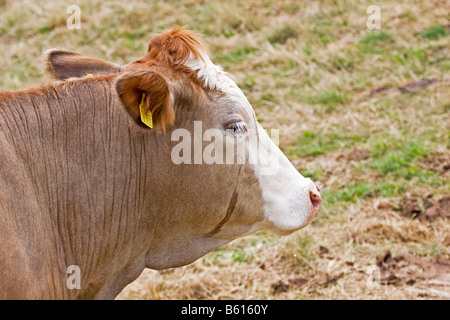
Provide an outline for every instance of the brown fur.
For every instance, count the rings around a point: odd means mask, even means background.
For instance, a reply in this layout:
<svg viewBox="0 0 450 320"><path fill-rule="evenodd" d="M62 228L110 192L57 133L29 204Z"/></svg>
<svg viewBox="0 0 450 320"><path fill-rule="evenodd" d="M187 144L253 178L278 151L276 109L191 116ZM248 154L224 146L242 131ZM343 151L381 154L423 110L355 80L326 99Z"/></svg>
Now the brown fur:
<svg viewBox="0 0 450 320"><path fill-rule="evenodd" d="M146 93L144 104L144 111L152 111L154 126L154 130L159 130L165 133L168 126L172 126L175 120L175 116L170 97L170 88L166 79L160 73L152 72L137 71L125 74L117 83L116 87L122 102L133 119L139 124L145 128L140 119L140 112L139 107L141 99L143 93Z"/></svg>
<svg viewBox="0 0 450 320"><path fill-rule="evenodd" d="M149 71L127 75L117 83L117 89L120 97L129 115L140 127L148 129L140 120L139 106L142 94L146 92L145 108L153 112L154 130L165 132L174 122L175 113L171 104L171 85L177 82L182 82L188 79L194 85L190 87L194 94L200 95L203 90L203 81L197 78L197 72L181 64L189 58L191 53L198 58L202 58L200 52L205 50L200 34L190 30L184 26L167 30L159 34L154 35L148 46L147 52L144 57L133 62L124 67L119 66L104 60L91 58L71 51L52 49L46 53L46 60L45 72L53 79L64 80L74 77L84 77L87 73L98 74L110 74L135 71Z"/></svg>
<svg viewBox="0 0 450 320"><path fill-rule="evenodd" d="M110 62L85 56L81 54L66 50L52 49L45 52L44 70L53 80L65 80L74 77L83 77L87 74L108 74L120 72L123 68Z"/></svg>
<svg viewBox="0 0 450 320"><path fill-rule="evenodd" d="M147 55L151 60L160 62L168 66L173 66L177 63L184 62L189 58L191 53L197 58L201 58L200 51L205 50L203 43L200 39L200 35L192 30L188 30L186 26L174 28L161 33L154 36L148 46Z"/></svg>
<svg viewBox="0 0 450 320"><path fill-rule="evenodd" d="M153 130L137 131L135 124L128 121L119 94L115 92L116 84L129 81L142 72L149 82L160 81L160 86L167 86L159 75L150 72L140 71L123 74L99 75L94 77L60 82L53 85L0 94L0 270L0 299L90 299L113 298L146 267L161 269L185 265L248 231L254 223L263 220L262 195L252 169L246 165L175 165L171 160L171 150L174 145L169 131L164 135ZM218 117L228 111L228 104L216 102L212 104L207 95L192 95L189 79L181 77L173 87L175 119L174 127L193 131L193 120L202 120L205 129L219 126ZM81 270L81 290L69 290L65 284L69 276L66 270L69 265L78 265ZM147 82L141 87L138 80L132 88L146 88Z"/></svg>

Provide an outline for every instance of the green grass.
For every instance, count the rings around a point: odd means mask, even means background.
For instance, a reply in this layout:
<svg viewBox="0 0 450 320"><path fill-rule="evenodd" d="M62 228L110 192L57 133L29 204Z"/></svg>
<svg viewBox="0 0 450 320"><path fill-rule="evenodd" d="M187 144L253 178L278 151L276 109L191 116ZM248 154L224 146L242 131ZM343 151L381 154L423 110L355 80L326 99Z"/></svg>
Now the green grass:
<svg viewBox="0 0 450 320"><path fill-rule="evenodd" d="M331 105L335 105L342 104L348 101L347 95L344 93L340 92L337 90L333 90L331 91L326 91L321 93L316 96L310 97L309 101L314 104Z"/></svg>
<svg viewBox="0 0 450 320"><path fill-rule="evenodd" d="M348 94L339 88L337 87L333 87L327 90L322 91L315 94L306 95L301 91L294 87L290 90L292 91L285 97L289 98L291 96L295 97L297 100L307 104L322 106L322 108L315 108L315 111L319 114L323 113L327 114L333 112L339 107L345 104L349 101Z"/></svg>
<svg viewBox="0 0 450 320"><path fill-rule="evenodd" d="M441 244L420 244L418 245L413 247L412 250L418 253L419 255L424 256L428 256L437 257L441 256L441 255L444 250L443 245Z"/></svg>
<svg viewBox="0 0 450 320"><path fill-rule="evenodd" d="M282 44L286 43L287 40L291 38L297 38L298 36L297 32L292 28L290 26L286 26L282 28L277 30L274 33L268 37L268 41L272 44Z"/></svg>
<svg viewBox="0 0 450 320"><path fill-rule="evenodd" d="M430 40L437 40L450 34L450 33L444 26L440 25L434 25L419 33L419 37Z"/></svg>
<svg viewBox="0 0 450 320"><path fill-rule="evenodd" d="M353 58L351 54L345 53L347 54L338 53L340 54L338 54L332 58L332 67L339 71L341 70L352 71L354 70L355 64L354 58Z"/></svg>
<svg viewBox="0 0 450 320"><path fill-rule="evenodd" d="M229 52L221 53L215 56L216 61L219 63L224 63L222 62L231 63L240 63L246 60L253 51L254 53L255 49L254 48L246 47L242 47L236 49Z"/></svg>
<svg viewBox="0 0 450 320"><path fill-rule="evenodd" d="M413 165L414 159L426 156L428 153L424 145L419 141L396 141L388 137L383 137L383 139L376 139L372 142L370 151L373 156L372 164L372 168L381 172L384 174L393 174L394 178L403 177L409 179L415 175L424 173L417 166Z"/></svg>
<svg viewBox="0 0 450 320"><path fill-rule="evenodd" d="M288 149L287 152L290 156L294 158L312 156L314 157L338 150L352 147L358 142L364 141L366 137L361 136L354 134L332 133L324 133L320 132L316 133L306 130L300 138L297 144L293 147Z"/></svg>
<svg viewBox="0 0 450 320"><path fill-rule="evenodd" d="M389 44L394 43L394 38L392 34L386 31L380 30L382 31L372 31L367 34L360 40L358 44L358 48L364 53L375 54L383 54L387 49Z"/></svg>
<svg viewBox="0 0 450 320"><path fill-rule="evenodd" d="M232 254L232 259L234 262L243 263L248 263L252 260L253 256L251 252L252 251L248 251L242 250L241 251L237 251Z"/></svg>
<svg viewBox="0 0 450 320"><path fill-rule="evenodd" d="M343 187L337 190L325 190L323 193L323 197L324 201L328 206L333 205L339 202L350 202L354 203L358 201L361 202L366 198L388 198L397 197L403 193L406 187L405 183L394 182L390 180L383 180L375 183L360 182Z"/></svg>
<svg viewBox="0 0 450 320"><path fill-rule="evenodd" d="M319 44L324 46L335 39L335 38L329 27L325 27L321 26L323 27L316 27L312 30L313 40L315 42Z"/></svg>
<svg viewBox="0 0 450 320"><path fill-rule="evenodd" d="M323 172L322 172L319 170L299 170L300 174L305 177L310 178L315 181L321 179L323 176Z"/></svg>

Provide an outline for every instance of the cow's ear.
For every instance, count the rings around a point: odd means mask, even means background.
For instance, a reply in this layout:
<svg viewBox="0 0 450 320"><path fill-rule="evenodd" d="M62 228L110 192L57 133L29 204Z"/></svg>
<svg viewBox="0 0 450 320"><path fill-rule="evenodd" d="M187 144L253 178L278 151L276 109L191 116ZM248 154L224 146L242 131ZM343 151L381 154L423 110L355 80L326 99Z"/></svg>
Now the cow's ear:
<svg viewBox="0 0 450 320"><path fill-rule="evenodd" d="M104 60L93 58L72 51L57 49L50 49L44 53L44 64L45 62L44 70L52 79L59 80L64 80L75 77L76 78L84 77L88 74L110 74L120 72L122 71L122 67L116 64Z"/></svg>
<svg viewBox="0 0 450 320"><path fill-rule="evenodd" d="M159 73L151 71L136 71L123 74L117 79L116 88L121 101L127 112L131 117L135 123L144 128L165 132L168 127L174 124L175 119L175 115L171 100L171 95L169 83L165 77Z"/></svg>

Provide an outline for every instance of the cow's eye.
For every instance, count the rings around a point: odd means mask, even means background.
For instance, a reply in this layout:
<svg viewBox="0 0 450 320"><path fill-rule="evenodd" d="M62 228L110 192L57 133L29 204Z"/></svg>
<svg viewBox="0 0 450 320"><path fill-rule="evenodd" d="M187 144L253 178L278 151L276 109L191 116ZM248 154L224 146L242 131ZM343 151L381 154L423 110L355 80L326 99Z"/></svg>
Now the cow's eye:
<svg viewBox="0 0 450 320"><path fill-rule="evenodd" d="M240 121L238 122L233 122L227 125L226 128L227 131L231 131L236 134L242 134L247 132L247 125L244 121Z"/></svg>

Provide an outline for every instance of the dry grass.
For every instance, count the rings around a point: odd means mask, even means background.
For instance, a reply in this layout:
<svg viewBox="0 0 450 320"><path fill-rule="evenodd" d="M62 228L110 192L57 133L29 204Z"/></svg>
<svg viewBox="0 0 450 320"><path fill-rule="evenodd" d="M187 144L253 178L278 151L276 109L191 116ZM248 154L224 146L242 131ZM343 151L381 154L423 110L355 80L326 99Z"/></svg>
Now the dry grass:
<svg viewBox="0 0 450 320"><path fill-rule="evenodd" d="M82 10L82 29L70 31L65 27L67 1L49 1L39 5L26 1L0 1L0 42L2 46L0 88L11 89L47 81L42 77L40 57L44 50L54 47L67 48L119 63L127 63L143 54L151 33L173 26L186 24L203 33L213 59L231 73L252 103L263 126L280 129L280 145L300 172L315 179L323 191L324 204L318 217L312 225L287 237L278 237L266 231L235 241L188 266L166 271L147 270L121 293L120 299L449 299L450 285L449 270L442 266L440 273L430 271L442 261L450 258L450 223L447 217L429 221L402 217L402 198L426 196L432 204L450 193L449 170L420 165L433 156L450 155L450 35L450 7L448 1L378 1L381 11L381 30L366 29L367 3L347 1L211 1L191 0L181 4L176 1L155 2L145 1L77 1ZM379 259L389 251L404 265L382 266ZM380 284L370 282L371 270L378 265L382 267ZM395 275L396 281L383 279L390 271Z"/></svg>

